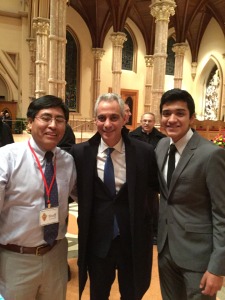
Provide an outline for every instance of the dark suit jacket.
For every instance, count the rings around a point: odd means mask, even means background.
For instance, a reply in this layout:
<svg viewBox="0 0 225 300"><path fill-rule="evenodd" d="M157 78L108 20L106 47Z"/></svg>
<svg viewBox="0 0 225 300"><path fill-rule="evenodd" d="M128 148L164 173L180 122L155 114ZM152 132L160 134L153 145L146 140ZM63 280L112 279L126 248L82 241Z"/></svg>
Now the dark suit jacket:
<svg viewBox="0 0 225 300"><path fill-rule="evenodd" d="M172 257L176 264L182 268L198 272L204 272L207 270L212 273L218 275L225 275L225 173L225 150L217 146L203 138L195 131L184 150L177 166L173 174L169 190L163 176L163 168L169 146L169 138L164 138L157 144L156 153L159 171L159 177L161 190L159 216L158 239L158 249L159 253L163 250L167 237Z"/></svg>
<svg viewBox="0 0 225 300"><path fill-rule="evenodd" d="M0 120L0 147L4 146L11 143L14 143L14 141L12 133L10 127L5 123Z"/></svg>
<svg viewBox="0 0 225 300"><path fill-rule="evenodd" d="M153 128L151 132L151 133L148 134L143 132L142 130L142 126L139 126L134 130L129 133L130 137L132 137L142 141L146 142L150 144L155 148L157 145L160 139L161 139L167 136L165 135L154 127Z"/></svg>
<svg viewBox="0 0 225 300"><path fill-rule="evenodd" d="M147 197L148 192L150 188L158 189L157 168L154 151L152 146L134 139L130 139L126 134L122 134L125 145L126 168L127 184L129 207L129 223L131 235L132 251L134 274L134 279L136 283L136 295L141 297L149 287L151 274L152 258L152 247L151 230L152 226L151 205ZM87 253L90 236L90 225L92 217L94 180L96 175L96 158L101 137L98 132L96 135L86 142L75 145L71 148L71 153L74 157L77 170L78 206L78 221L79 233L78 237L79 245L79 255L78 259L79 271L79 280L80 298L83 291L87 278Z"/></svg>

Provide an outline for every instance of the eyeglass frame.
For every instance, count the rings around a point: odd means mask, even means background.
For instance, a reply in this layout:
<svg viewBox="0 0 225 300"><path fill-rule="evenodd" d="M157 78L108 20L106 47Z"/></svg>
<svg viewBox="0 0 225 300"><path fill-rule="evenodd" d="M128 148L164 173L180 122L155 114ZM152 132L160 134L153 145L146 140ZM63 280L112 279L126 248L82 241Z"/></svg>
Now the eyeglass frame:
<svg viewBox="0 0 225 300"><path fill-rule="evenodd" d="M44 124L48 124L48 125L52 123L53 119L55 121L56 125L62 125L67 123L66 119L64 117L60 116L53 117L50 115L43 115L39 116L35 116L35 119L37 119Z"/></svg>

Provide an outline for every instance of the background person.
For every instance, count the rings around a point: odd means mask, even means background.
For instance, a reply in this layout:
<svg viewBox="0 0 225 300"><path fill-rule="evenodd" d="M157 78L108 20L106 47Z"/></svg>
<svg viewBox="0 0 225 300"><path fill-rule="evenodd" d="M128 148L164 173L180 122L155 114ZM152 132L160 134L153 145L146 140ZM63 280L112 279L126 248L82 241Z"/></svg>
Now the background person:
<svg viewBox="0 0 225 300"><path fill-rule="evenodd" d="M165 137L166 135L159 131L155 126L155 116L153 113L149 112L142 114L140 121L140 126L138 127L134 130L129 133L131 138L132 137L133 137L139 140L146 142L150 144L155 148L157 146L158 142L161 138Z"/></svg>
<svg viewBox="0 0 225 300"><path fill-rule="evenodd" d="M50 95L46 95L31 102L28 108L27 115L32 137L28 141L7 145L0 149L0 294L7 300L15 299L19 300L30 299L39 299L46 300L53 299L66 300L66 292L68 271L67 266L67 256L68 248L66 236L66 221L68 214L68 197L74 186L76 179L76 170L71 155L57 147L64 134L69 115L68 109L61 99ZM45 173L46 169L52 166L54 163L53 176L48 184L48 177ZM50 222L53 222L54 233L46 235L46 230L52 228ZM47 162L45 158L47 153L54 156ZM58 200L58 204L53 206L53 200Z"/></svg>
<svg viewBox="0 0 225 300"><path fill-rule="evenodd" d="M78 263L79 271L79 293L80 298L86 283L88 273L90 280L90 300L105 300L109 298L110 290L115 278L117 268L120 294L122 300L140 300L149 287L151 274L152 260L152 221L151 199L147 198L149 188L158 188L156 160L153 147L145 143L129 138L122 128L125 122L124 109L124 102L117 94L109 93L100 96L95 105L95 111L96 123L98 132L86 142L74 145L71 150L77 169L78 178L77 182L78 198L78 223L79 231L78 235L79 249ZM110 148L115 148L111 155L114 174L109 171L105 172L108 161L106 152ZM114 190L106 184L106 177L112 174L110 181L114 186Z"/></svg>
<svg viewBox="0 0 225 300"><path fill-rule="evenodd" d="M8 144L14 143L14 139L10 128L4 121L3 123L2 116L0 116L0 147L2 147Z"/></svg>
<svg viewBox="0 0 225 300"><path fill-rule="evenodd" d="M225 207L224 203L225 187L224 183L225 173L225 151L202 137L190 128L195 118L195 106L193 98L186 90L172 89L163 94L160 105L161 123L169 137L161 139L157 146L156 151L159 173L160 191L159 228L158 232L159 272L162 296L163 300L215 300L217 291L221 288L225 271ZM172 166L171 159L174 158L175 170L170 172ZM169 153L170 159L168 157L169 148L173 148L174 152ZM169 144L174 144L175 148Z"/></svg>
<svg viewBox="0 0 225 300"><path fill-rule="evenodd" d="M4 123L5 121L6 125L7 123L10 128L12 131L12 119L7 111L6 113L5 111Z"/></svg>
<svg viewBox="0 0 225 300"><path fill-rule="evenodd" d="M162 134L157 128L153 127L155 126L155 116L154 114L150 112L146 112L141 116L140 123L141 125L138 127L133 131L129 133L130 137L137 139L141 141L146 142L150 144L155 148L160 139L161 139L167 135ZM157 244L158 219L159 204L159 200L158 193L153 191L152 190L153 194L149 195L149 197L154 199L153 204L153 208L152 208L154 212L153 215L153 244Z"/></svg>

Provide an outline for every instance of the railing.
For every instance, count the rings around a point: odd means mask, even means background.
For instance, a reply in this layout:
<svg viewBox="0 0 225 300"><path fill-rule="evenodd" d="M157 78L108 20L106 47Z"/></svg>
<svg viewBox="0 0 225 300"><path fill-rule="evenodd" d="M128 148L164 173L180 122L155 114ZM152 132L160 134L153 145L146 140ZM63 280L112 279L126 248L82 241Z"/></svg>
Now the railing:
<svg viewBox="0 0 225 300"><path fill-rule="evenodd" d="M88 140L96 131L96 129L95 120L79 119L75 120L75 119L73 120L69 120L69 124L73 130L76 138L76 143L82 142Z"/></svg>
<svg viewBox="0 0 225 300"><path fill-rule="evenodd" d="M24 129L25 131L27 127L27 122L26 120L21 118L22 119L10 120L4 120L3 122L7 124L8 124L11 129L13 134L22 134Z"/></svg>

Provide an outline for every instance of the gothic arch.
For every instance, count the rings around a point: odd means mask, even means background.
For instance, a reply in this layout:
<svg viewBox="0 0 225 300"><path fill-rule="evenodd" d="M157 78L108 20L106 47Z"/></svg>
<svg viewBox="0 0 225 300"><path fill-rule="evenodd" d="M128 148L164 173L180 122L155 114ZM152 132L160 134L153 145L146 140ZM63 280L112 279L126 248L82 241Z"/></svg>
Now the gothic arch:
<svg viewBox="0 0 225 300"><path fill-rule="evenodd" d="M199 78L199 82L198 86L202 87L202 108L201 115L203 119L217 120L221 120L223 118L222 113L222 95L223 79L223 75L221 66L216 58L212 54L208 60L208 61L203 68Z"/></svg>
<svg viewBox="0 0 225 300"><path fill-rule="evenodd" d="M137 56L138 44L135 36L132 29L131 28L127 23L125 26L125 30L127 31L129 35L133 45L132 44L133 48L133 53L132 70L130 70L136 73L137 71Z"/></svg>
<svg viewBox="0 0 225 300"><path fill-rule="evenodd" d="M1 96L5 97L1 100L9 101L13 100L12 91L10 88L10 84L6 79L4 75L4 74L0 68L0 96Z"/></svg>
<svg viewBox="0 0 225 300"><path fill-rule="evenodd" d="M72 29L71 28L67 26L66 35L67 35L66 56L66 78L65 78L67 83L66 86L66 97L65 95L66 103L71 111L78 112L79 112L80 87L80 44L78 39L76 35Z"/></svg>

